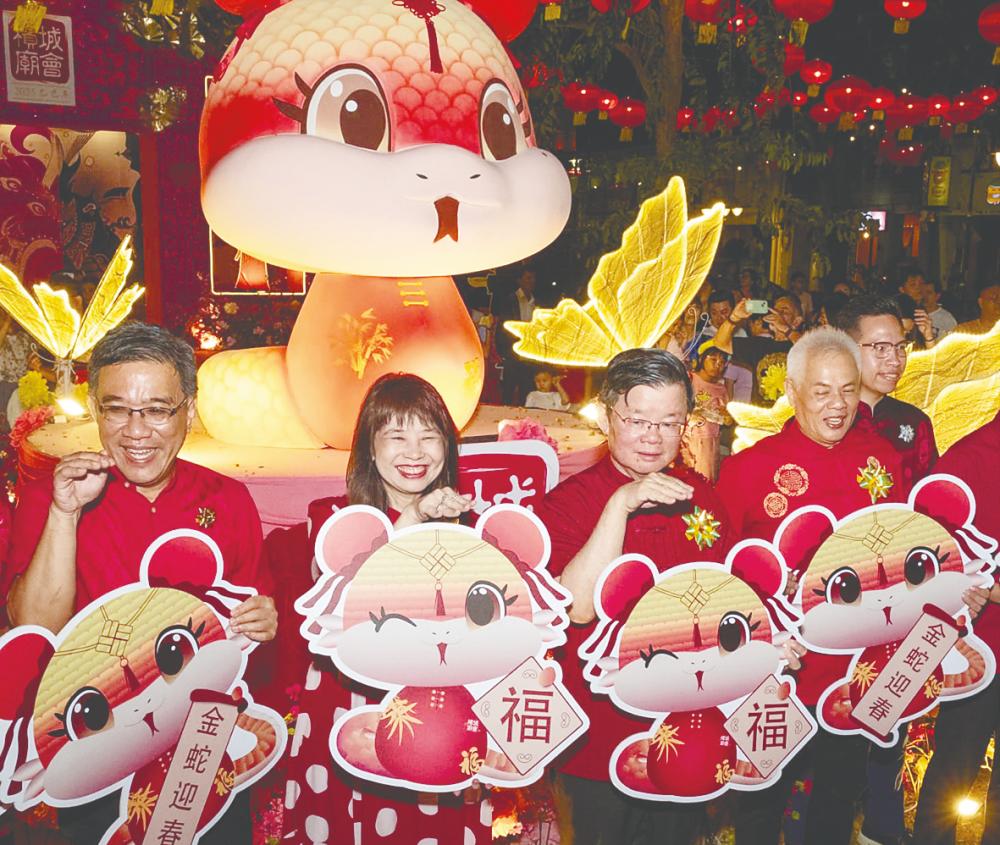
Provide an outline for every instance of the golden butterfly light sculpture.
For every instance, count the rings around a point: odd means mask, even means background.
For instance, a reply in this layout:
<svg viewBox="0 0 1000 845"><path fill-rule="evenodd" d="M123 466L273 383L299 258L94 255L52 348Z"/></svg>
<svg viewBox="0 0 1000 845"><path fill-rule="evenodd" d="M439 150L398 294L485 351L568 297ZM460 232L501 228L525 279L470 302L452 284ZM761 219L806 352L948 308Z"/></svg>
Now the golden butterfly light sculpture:
<svg viewBox="0 0 1000 845"><path fill-rule="evenodd" d="M73 306L66 291L52 289L47 282L34 283L31 295L13 271L0 263L0 305L33 337L57 359L76 360L88 353L99 340L128 316L135 301L141 297L145 289L136 284L124 289L133 263L130 237L126 236L121 242L104 273L83 316Z"/></svg>
<svg viewBox="0 0 1000 845"><path fill-rule="evenodd" d="M506 321L503 327L518 338L513 348L520 357L566 366L603 367L623 349L653 346L679 317L698 291L712 264L722 231L724 206L720 202L700 216L688 220L685 187L681 177L672 177L663 192L643 203L636 221L624 232L620 249L602 256L588 286L588 301L583 305L565 298L553 309L536 308L530 322Z"/></svg>
<svg viewBox="0 0 1000 845"><path fill-rule="evenodd" d="M952 333L931 349L914 352L908 358L906 368L893 396L923 410L931 418L939 451L943 453L958 440L987 422L1000 410L1000 323L985 334ZM771 409L732 401L727 407L737 424L734 451L739 451L778 431L794 413L783 396Z"/></svg>

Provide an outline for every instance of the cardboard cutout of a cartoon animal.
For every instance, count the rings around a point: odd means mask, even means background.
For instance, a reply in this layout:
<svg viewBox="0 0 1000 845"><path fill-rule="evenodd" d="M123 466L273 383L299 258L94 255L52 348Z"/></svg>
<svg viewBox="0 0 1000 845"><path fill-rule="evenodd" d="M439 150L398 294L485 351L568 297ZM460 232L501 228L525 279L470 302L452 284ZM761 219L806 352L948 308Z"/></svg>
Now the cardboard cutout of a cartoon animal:
<svg viewBox="0 0 1000 845"><path fill-rule="evenodd" d="M995 541L976 530L974 495L959 478L935 474L915 485L907 504L884 504L867 507L838 520L826 508L808 507L789 515L776 532L775 542L800 580L794 603L800 615L797 637L812 651L845 656L845 675L826 689L818 702L818 719L824 728L835 733L862 734L889 748L896 740L899 725L931 710L942 700L969 697L985 687L996 673L993 653L972 631L971 617L962 595L971 586L991 587ZM932 617L960 635L948 655L919 686L911 684L904 671L894 683L897 694L906 696L906 705L899 719L876 730L857 708L919 621ZM917 648L904 670L908 673L926 650Z"/></svg>
<svg viewBox="0 0 1000 845"><path fill-rule="evenodd" d="M777 677L783 660L777 640L793 614L782 598L787 575L781 557L769 545L749 540L734 547L724 565L709 562L684 564L660 573L651 559L629 554L611 563L594 586L598 625L579 651L593 692L606 695L624 712L654 720L650 728L621 740L609 762L610 780L624 794L648 800L688 802L708 800L730 789L759 789L770 785L781 773L781 764L799 751L817 728L796 697L793 680ZM775 706L794 719L795 728L785 721L784 745L766 776L738 752L739 737L727 725L733 713L763 685L773 685Z"/></svg>
<svg viewBox="0 0 1000 845"><path fill-rule="evenodd" d="M166 817L167 804L184 805L173 824L194 832L194 841L220 819L237 792L247 788L273 766L283 751L288 730L278 713L256 704L242 681L249 653L256 644L229 629L229 609L255 592L224 581L222 553L212 537L194 530L180 529L165 533L149 547L140 566L140 582L114 590L79 611L57 635L36 626L17 626L0 639L0 671L6 679L0 697L3 739L0 791L3 801L22 811L42 801L59 808L80 805L109 794L120 792L120 815L101 843L155 842L150 820ZM177 745L191 713L205 704L240 713L225 748L212 751L209 731L193 757ZM183 753L192 767L181 797L165 787L174 757ZM200 771L209 759L218 761L215 771ZM195 776L208 783L199 796Z"/></svg>
<svg viewBox="0 0 1000 845"><path fill-rule="evenodd" d="M344 769L366 780L423 791L451 791L479 782L517 787L540 778L545 763L586 729L587 719L562 687L558 664L544 658L547 650L564 642L569 597L545 571L550 542L543 526L531 512L510 504L488 509L473 528L447 523L428 523L396 531L383 513L362 505L337 510L319 529L314 553L320 574L315 586L295 603L306 619L301 628L314 653L331 656L337 667L355 680L387 692L381 704L352 709L335 721L330 738L331 755ZM530 671L541 696L569 701L559 720L574 723L566 736L540 753L530 771L525 772L500 749L504 738L492 735L474 708L516 671Z"/></svg>

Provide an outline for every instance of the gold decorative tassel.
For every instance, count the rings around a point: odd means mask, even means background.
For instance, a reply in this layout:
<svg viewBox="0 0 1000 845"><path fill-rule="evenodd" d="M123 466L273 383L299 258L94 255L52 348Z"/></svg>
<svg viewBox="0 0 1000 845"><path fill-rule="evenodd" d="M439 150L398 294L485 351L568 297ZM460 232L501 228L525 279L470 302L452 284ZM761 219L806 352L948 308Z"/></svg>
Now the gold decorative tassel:
<svg viewBox="0 0 1000 845"><path fill-rule="evenodd" d="M909 20L904 18L899 18L894 20L894 34L901 35L908 33L909 29Z"/></svg>
<svg viewBox="0 0 1000 845"><path fill-rule="evenodd" d="M632 128L627 126L621 128L619 140L623 142L631 142L633 138L633 132Z"/></svg>
<svg viewBox="0 0 1000 845"><path fill-rule="evenodd" d="M13 31L17 33L29 33L33 34L38 32L47 12L47 7L33 0L27 0L27 2L20 4L16 10L13 23Z"/></svg>
<svg viewBox="0 0 1000 845"><path fill-rule="evenodd" d="M561 19L561 3L547 3L544 9L543 16L544 21L549 22Z"/></svg>
<svg viewBox="0 0 1000 845"><path fill-rule="evenodd" d="M994 65L1000 65L1000 46L998 46L995 51L993 56L992 63Z"/></svg>
<svg viewBox="0 0 1000 845"><path fill-rule="evenodd" d="M573 112L573 126L581 126L586 124L587 117L585 112Z"/></svg>
<svg viewBox="0 0 1000 845"><path fill-rule="evenodd" d="M912 140L913 136L913 126L904 126L899 130L898 135L898 139L901 141L908 141Z"/></svg>
<svg viewBox="0 0 1000 845"><path fill-rule="evenodd" d="M696 44L713 44L717 42L717 25L712 23L703 23L698 26Z"/></svg>
<svg viewBox="0 0 1000 845"><path fill-rule="evenodd" d="M804 19L795 19L791 25L790 42L794 45L802 46L805 42L809 25Z"/></svg>
<svg viewBox="0 0 1000 845"><path fill-rule="evenodd" d="M807 93L810 98L813 98L819 95L820 90L820 86L815 84L810 84L807 88Z"/></svg>
<svg viewBox="0 0 1000 845"><path fill-rule="evenodd" d="M849 111L841 112L838 123L838 129L841 131L847 131L855 128L856 125L854 119L853 113Z"/></svg>

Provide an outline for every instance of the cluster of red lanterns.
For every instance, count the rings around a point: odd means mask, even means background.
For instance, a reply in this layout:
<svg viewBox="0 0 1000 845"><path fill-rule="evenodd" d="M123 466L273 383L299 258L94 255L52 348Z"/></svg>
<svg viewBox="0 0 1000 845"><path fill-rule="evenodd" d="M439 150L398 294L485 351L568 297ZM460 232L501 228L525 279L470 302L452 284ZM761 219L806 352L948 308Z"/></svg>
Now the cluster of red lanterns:
<svg viewBox="0 0 1000 845"><path fill-rule="evenodd" d="M978 20L978 28L982 37L988 42L996 45L993 60L993 65L1000 64L1000 2L995 2L986 7L980 14Z"/></svg>
<svg viewBox="0 0 1000 845"><path fill-rule="evenodd" d="M624 141L631 141L634 128L643 124L648 116L645 103L633 97L620 97L614 93L598 86L580 82L573 82L562 87L561 91L564 104L574 115L573 123L577 126L585 123L589 113L597 111L600 119L608 119L621 128L620 139Z"/></svg>

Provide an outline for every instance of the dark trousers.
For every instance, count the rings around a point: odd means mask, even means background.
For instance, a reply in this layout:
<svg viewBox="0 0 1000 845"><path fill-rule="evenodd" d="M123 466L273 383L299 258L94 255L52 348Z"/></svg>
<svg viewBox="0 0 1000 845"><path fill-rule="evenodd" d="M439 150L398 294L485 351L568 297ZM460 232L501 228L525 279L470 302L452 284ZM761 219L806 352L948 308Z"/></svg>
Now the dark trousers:
<svg viewBox="0 0 1000 845"><path fill-rule="evenodd" d="M891 749L872 744L867 769L867 796L865 801L863 833L876 841L893 841L905 835L904 809L902 785L899 778L907 736L907 724L899 727L900 739Z"/></svg>
<svg viewBox="0 0 1000 845"><path fill-rule="evenodd" d="M1000 675L986 689L970 698L942 703L935 727L935 750L927 768L920 793L914 832L914 845L953 845L955 839L956 803L964 797L975 781L990 739L1000 731ZM987 797L986 822L982 843L1000 843L1000 779L994 770Z"/></svg>
<svg viewBox="0 0 1000 845"><path fill-rule="evenodd" d="M821 728L802 751L786 765L778 783L768 789L740 793L736 824L736 845L778 845L786 805L794 783L812 769L813 786L809 798L803 842L809 845L846 845L850 842L858 803L864 789L869 743L863 737L835 735Z"/></svg>
<svg viewBox="0 0 1000 845"><path fill-rule="evenodd" d="M97 845L118 817L120 796L117 792L80 806L63 808L58 811L59 829L63 836L75 845ZM232 803L221 819L199 839L199 845L248 845L252 839L250 812L249 791L241 791L234 796Z"/></svg>
<svg viewBox="0 0 1000 845"><path fill-rule="evenodd" d="M688 804L645 801L629 797L620 792L609 782L590 780L560 773L558 780L570 803L574 845L688 845L697 839L704 816L704 804Z"/></svg>

